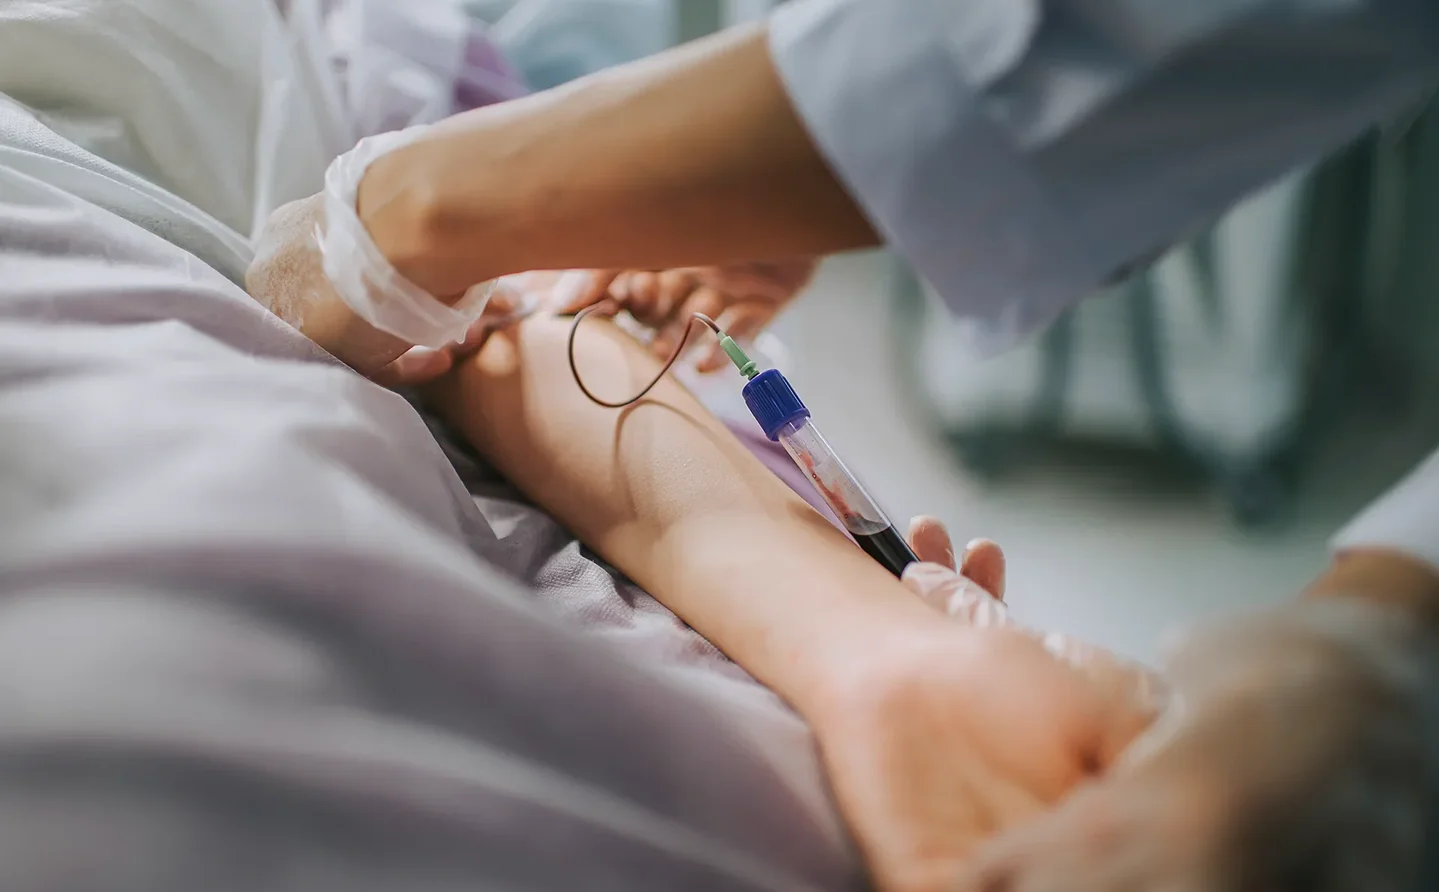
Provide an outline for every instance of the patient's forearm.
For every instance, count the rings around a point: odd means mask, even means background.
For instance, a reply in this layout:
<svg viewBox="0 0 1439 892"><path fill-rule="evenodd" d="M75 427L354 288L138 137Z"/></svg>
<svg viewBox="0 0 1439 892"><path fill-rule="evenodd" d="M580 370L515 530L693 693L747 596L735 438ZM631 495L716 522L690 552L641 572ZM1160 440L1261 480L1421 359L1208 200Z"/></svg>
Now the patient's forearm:
<svg viewBox="0 0 1439 892"><path fill-rule="evenodd" d="M666 379L641 403L620 411L593 405L574 385L564 354L569 320L535 318L491 342L432 393L444 413L502 473L610 562L660 600L757 677L805 712L858 650L932 620L930 611L776 478L679 384ZM591 320L579 333L577 354L586 382L603 396L617 398L635 392L657 372L657 364L642 348L610 324Z"/></svg>

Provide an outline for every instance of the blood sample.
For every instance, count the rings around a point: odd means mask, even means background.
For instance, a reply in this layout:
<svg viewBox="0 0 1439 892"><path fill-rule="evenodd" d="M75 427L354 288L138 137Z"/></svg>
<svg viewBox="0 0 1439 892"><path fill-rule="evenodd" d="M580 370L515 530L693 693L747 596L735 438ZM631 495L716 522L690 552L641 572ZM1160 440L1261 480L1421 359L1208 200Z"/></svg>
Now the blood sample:
<svg viewBox="0 0 1439 892"><path fill-rule="evenodd" d="M902 575L904 567L919 560L889 519L815 426L808 410L781 373L773 369L753 374L753 363L747 363L752 377L743 390L747 406L768 437L780 443L804 472L859 546L897 577Z"/></svg>

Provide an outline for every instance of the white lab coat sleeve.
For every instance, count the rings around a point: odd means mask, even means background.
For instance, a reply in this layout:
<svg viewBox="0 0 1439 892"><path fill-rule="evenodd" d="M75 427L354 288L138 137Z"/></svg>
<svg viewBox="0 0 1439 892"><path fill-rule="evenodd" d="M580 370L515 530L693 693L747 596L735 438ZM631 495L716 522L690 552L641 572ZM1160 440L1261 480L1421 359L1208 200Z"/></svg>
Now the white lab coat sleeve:
<svg viewBox="0 0 1439 892"><path fill-rule="evenodd" d="M1427 563L1439 570L1439 451L1436 451L1404 480L1364 511L1337 535L1332 544L1336 551L1373 548L1395 550Z"/></svg>
<svg viewBox="0 0 1439 892"><path fill-rule="evenodd" d="M1049 320L1073 300L1171 244L1255 188L1417 104L1439 79L1439 4L1428 0L1212 0L1164 3L1135 0L795 0L777 10L770 23L771 53L787 91L820 150L887 242L908 259L962 317L970 317L998 348Z"/></svg>

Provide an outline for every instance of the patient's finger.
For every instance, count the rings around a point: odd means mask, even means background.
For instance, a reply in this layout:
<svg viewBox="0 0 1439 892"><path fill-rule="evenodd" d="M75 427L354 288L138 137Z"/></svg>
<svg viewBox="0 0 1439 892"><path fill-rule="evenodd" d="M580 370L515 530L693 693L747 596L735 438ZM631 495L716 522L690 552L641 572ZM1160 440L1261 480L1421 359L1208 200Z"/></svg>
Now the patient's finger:
<svg viewBox="0 0 1439 892"><path fill-rule="evenodd" d="M997 544L987 539L975 539L967 545L960 568L960 573L978 584L997 599L1003 601L1006 587L1006 562L1003 552Z"/></svg>
<svg viewBox="0 0 1439 892"><path fill-rule="evenodd" d="M910 546L920 561L942 565L951 570L956 570L955 556L951 540L946 527L938 518L922 515L911 518L908 539Z"/></svg>

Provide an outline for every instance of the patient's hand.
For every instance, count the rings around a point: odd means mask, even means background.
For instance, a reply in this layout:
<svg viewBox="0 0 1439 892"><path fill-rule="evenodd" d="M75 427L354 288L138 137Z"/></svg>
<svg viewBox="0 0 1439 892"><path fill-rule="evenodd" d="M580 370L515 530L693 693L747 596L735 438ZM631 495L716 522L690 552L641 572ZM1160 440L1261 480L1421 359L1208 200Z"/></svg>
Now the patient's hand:
<svg viewBox="0 0 1439 892"><path fill-rule="evenodd" d="M907 585L937 608L957 610L905 635L877 637L865 652L854 654L850 672L834 686L828 708L812 718L837 797L881 890L943 890L955 883L967 854L992 835L1046 811L1080 783L1104 769L1153 719L1157 705L1141 669L1127 666L1105 652L1030 633L1009 622L1002 604L974 583L982 579L992 592L1003 588L1003 557L992 543L981 543L966 553L962 567L970 583L955 573L947 536L919 527L910 536L918 556L934 561L907 573Z"/></svg>

